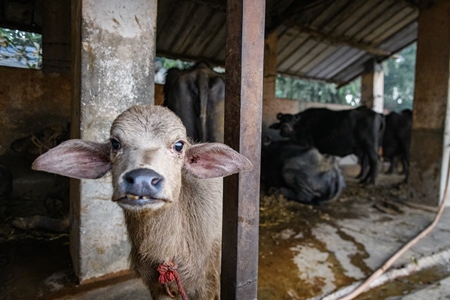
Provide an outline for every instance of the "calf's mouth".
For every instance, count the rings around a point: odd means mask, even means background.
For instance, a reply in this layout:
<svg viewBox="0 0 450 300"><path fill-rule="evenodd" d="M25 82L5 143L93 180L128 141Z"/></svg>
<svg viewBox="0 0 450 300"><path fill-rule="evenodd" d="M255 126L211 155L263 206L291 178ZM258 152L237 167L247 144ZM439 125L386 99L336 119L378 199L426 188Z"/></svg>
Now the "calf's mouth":
<svg viewBox="0 0 450 300"><path fill-rule="evenodd" d="M156 203L161 202L173 202L167 199L156 198L149 196L143 196L131 194L127 194L123 197L121 197L117 199L113 199L114 202L123 203L125 203L131 205L143 205Z"/></svg>

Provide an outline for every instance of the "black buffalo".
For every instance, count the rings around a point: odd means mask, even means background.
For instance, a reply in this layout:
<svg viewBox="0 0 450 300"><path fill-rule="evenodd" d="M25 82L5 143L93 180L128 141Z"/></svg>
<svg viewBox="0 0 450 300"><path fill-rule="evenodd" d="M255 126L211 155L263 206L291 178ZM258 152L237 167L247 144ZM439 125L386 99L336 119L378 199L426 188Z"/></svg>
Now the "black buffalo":
<svg viewBox="0 0 450 300"><path fill-rule="evenodd" d="M165 105L179 116L185 126L187 131L187 135L195 141L210 142L223 142L224 122L224 104L225 84L224 75L214 71L206 62L199 62L189 69L183 70L172 68L167 71L166 80L164 87Z"/></svg>
<svg viewBox="0 0 450 300"><path fill-rule="evenodd" d="M378 159L380 159L380 155L382 151L382 144L384 133L386 126L385 121L385 117L382 113L377 113L378 116L375 117L375 127L379 129L377 133L378 141L377 146L378 144L377 154L378 152ZM362 157L358 157L359 163L361 167L360 172L356 177L360 179L365 178L369 171L370 171L369 156L363 152ZM369 119L373 119L373 110L369 109L365 106L361 106L356 109L360 112L366 114Z"/></svg>
<svg viewBox="0 0 450 300"><path fill-rule="evenodd" d="M345 186L345 181L334 157L326 156L321 154L314 148L304 148L290 142L282 141L278 141L262 147L261 176L262 185L267 188L276 188L279 193L290 199L305 203L319 204L319 203L337 198L340 194Z"/></svg>
<svg viewBox="0 0 450 300"><path fill-rule="evenodd" d="M295 115L278 113L277 117L279 122L271 125L270 128L279 129L281 136L289 138L293 142L303 147L314 147L324 154L328 154L342 157L350 154L354 154L362 161L367 159L369 167L361 181L374 183L376 179L377 175L379 137L384 126L384 122L381 116L372 110L366 107L360 107L355 109L335 111L324 108L311 108Z"/></svg>
<svg viewBox="0 0 450 300"><path fill-rule="evenodd" d="M389 160L390 164L387 173L392 174L396 164L396 159L400 158L402 162L404 172L407 180L409 168L409 151L411 139L412 113L411 109L405 109L400 113L392 112L385 117L386 127L382 142L383 158Z"/></svg>

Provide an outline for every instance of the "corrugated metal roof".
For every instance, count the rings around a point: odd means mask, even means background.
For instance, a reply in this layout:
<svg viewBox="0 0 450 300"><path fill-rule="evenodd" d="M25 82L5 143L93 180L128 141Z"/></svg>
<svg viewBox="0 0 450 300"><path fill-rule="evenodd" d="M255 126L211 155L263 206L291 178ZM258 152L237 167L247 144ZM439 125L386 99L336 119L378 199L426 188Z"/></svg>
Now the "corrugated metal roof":
<svg viewBox="0 0 450 300"><path fill-rule="evenodd" d="M417 27L418 9L417 0L266 0L266 34L273 31L278 35L277 56L278 73L344 84L363 73L365 63L374 58L380 62L415 41L417 36ZM226 21L226 0L178 0L174 1L160 0L158 4L157 35L157 55L190 60L205 60L215 64L223 65L225 57Z"/></svg>

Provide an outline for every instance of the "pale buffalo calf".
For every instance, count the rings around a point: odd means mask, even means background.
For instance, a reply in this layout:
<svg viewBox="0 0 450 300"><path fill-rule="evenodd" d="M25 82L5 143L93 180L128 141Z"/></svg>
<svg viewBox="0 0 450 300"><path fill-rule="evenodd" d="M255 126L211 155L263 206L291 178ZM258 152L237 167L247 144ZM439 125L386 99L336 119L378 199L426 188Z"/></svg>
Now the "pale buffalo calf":
<svg viewBox="0 0 450 300"><path fill-rule="evenodd" d="M33 164L34 169L55 173L75 178L95 179L101 177L111 169L114 190L112 198L123 209L131 245L131 257L132 267L146 284L155 300L167 299L180 294L180 289L184 289L189 299L219 299L221 234L222 218L222 181L221 177L252 168L250 161L224 144L216 143L190 144L186 135L186 130L179 118L167 108L149 105L132 107L118 116L112 125L110 141L103 143L79 140L69 140L39 157ZM182 288L177 287L176 282L163 283L166 279L163 273L171 266L178 269L171 275L179 276Z"/></svg>

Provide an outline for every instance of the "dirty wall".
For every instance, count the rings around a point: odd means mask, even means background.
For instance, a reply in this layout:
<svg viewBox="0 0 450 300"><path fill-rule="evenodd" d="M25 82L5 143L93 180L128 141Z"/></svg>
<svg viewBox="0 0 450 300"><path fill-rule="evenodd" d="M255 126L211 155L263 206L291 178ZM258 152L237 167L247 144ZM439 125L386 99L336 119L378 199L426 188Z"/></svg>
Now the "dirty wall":
<svg viewBox="0 0 450 300"><path fill-rule="evenodd" d="M50 124L55 123L60 124L65 126L69 121L71 116L71 80L70 75L66 74L50 73L44 73L40 70L23 69L6 67L0 67L0 125L2 130L0 130L0 155L5 154L14 140L25 136Z"/></svg>
<svg viewBox="0 0 450 300"><path fill-rule="evenodd" d="M71 74L45 73L40 70L35 70L4 67L0 67L0 156L9 152L10 144L15 140L47 126L47 125L57 123L65 126L71 119ZM162 105L164 97L162 89L163 85L155 85L155 104Z"/></svg>

